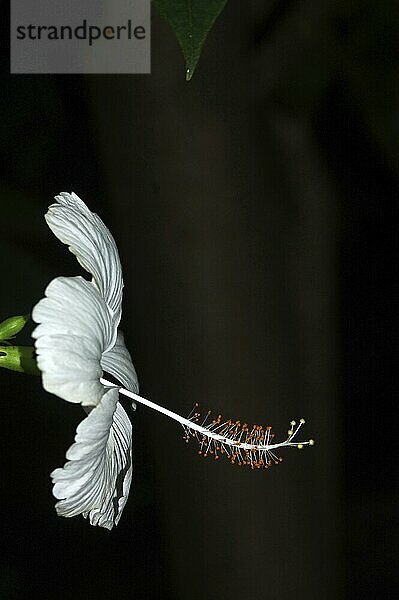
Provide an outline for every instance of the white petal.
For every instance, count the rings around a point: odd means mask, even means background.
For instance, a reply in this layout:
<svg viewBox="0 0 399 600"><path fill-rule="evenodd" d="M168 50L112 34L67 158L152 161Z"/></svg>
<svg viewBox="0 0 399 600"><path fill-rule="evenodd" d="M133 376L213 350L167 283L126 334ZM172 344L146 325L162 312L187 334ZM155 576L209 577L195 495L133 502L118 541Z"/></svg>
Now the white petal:
<svg viewBox="0 0 399 600"><path fill-rule="evenodd" d="M100 361L103 353L113 344L117 333L110 313L104 301L95 287L81 277L60 277L53 280L46 289L46 296L33 308L32 317L38 325L31 335L36 339L35 345L38 357L38 365L42 373L44 389L68 401L85 405L96 405L106 391L99 380L102 374Z"/></svg>
<svg viewBox="0 0 399 600"><path fill-rule="evenodd" d="M115 317L117 327L120 321L123 283L121 267L116 244L110 232L101 219L94 213L90 211L82 200L74 193L63 192L55 198L58 202L50 206L45 218L50 228L60 241L68 245L70 250L77 258L82 267L93 276L93 282L97 287Z"/></svg>
<svg viewBox="0 0 399 600"><path fill-rule="evenodd" d="M122 386L131 391L138 394L139 390L138 378L132 362L130 354L125 345L122 331L118 330L118 333L115 345L111 349L104 353L101 360L101 364L104 370L111 374Z"/></svg>
<svg viewBox="0 0 399 600"><path fill-rule="evenodd" d="M71 517L81 514L89 519L91 524L111 529L119 520L128 497L132 475L132 427L124 409L118 401L118 392L116 388L107 390L100 403L78 426L75 441L66 454L68 461L64 466L53 471L51 475L54 484L53 495L60 500L56 505L57 514L67 517Z"/></svg>

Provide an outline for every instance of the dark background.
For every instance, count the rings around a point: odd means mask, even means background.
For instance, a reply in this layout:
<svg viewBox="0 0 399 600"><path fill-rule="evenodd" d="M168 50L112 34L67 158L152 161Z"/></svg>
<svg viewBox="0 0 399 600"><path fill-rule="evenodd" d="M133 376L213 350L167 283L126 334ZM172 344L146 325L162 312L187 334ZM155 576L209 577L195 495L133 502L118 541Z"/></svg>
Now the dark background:
<svg viewBox="0 0 399 600"><path fill-rule="evenodd" d="M306 416L305 438L314 437L318 444L312 449L286 451L283 465L263 473L200 459L193 446L186 448L175 423L140 406L133 418L135 471L130 497L119 526L111 532L91 527L83 518L57 518L48 474L63 462L82 410L44 392L38 378L1 371L1 463L0 598L213 600L217 598L328 599L394 597L396 545L393 518L397 475L393 459L396 440L397 353L394 315L397 311L397 215L399 136L398 88L399 4L388 1L270 1L230 2L210 35L193 81L185 83L183 61L171 30L153 13L151 76L9 76L8 17L3 13L0 154L1 187L0 318L30 311L53 276L79 274L78 264L47 228L43 216L55 193L74 190L106 221L118 244L125 277L123 328L140 380L143 395L186 415L195 402L235 418L271 424L284 437L290 418Z"/></svg>

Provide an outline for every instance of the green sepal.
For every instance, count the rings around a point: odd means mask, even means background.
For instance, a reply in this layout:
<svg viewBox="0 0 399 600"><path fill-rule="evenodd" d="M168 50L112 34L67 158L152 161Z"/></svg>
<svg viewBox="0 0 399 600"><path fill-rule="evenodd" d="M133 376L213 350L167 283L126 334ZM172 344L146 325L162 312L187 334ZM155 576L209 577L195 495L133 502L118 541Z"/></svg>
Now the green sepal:
<svg viewBox="0 0 399 600"><path fill-rule="evenodd" d="M36 375L40 375L40 370L38 369L36 361L34 357L34 347L30 346L0 346L0 367L27 374Z"/></svg>
<svg viewBox="0 0 399 600"><path fill-rule="evenodd" d="M12 338L20 332L28 321L30 317L30 315L14 316L7 319L0 323L0 341L8 340Z"/></svg>

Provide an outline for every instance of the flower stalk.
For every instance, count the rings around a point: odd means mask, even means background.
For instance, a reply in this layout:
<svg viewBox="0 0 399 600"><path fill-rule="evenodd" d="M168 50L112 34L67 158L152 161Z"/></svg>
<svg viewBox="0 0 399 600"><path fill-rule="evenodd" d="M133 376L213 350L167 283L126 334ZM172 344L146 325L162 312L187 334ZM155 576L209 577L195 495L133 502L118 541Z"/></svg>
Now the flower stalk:
<svg viewBox="0 0 399 600"><path fill-rule="evenodd" d="M32 375L40 375L34 355L34 347L30 346L22 346L0 345L0 366L7 369Z"/></svg>

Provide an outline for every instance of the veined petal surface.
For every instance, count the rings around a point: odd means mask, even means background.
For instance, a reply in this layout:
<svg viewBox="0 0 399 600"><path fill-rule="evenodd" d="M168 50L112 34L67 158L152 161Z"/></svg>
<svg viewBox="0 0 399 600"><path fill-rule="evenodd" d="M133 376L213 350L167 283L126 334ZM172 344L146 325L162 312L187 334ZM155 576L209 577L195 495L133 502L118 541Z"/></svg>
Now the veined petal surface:
<svg viewBox="0 0 399 600"><path fill-rule="evenodd" d="M118 392L115 387L107 390L100 402L78 426L75 441L66 454L68 461L64 467L54 470L51 475L54 484L53 495L60 500L56 505L57 514L67 517L71 517L81 514L89 519L91 524L111 529L119 521L129 493L132 475L132 427L124 409L118 401Z"/></svg>
<svg viewBox="0 0 399 600"><path fill-rule="evenodd" d="M122 386L138 395L139 389L139 385L137 375L131 359L130 354L125 345L122 331L118 330L117 338L114 346L104 353L101 360L101 365L103 369L112 375Z"/></svg>
<svg viewBox="0 0 399 600"><path fill-rule="evenodd" d="M79 276L77 277L60 277L53 280L48 286L45 292L46 297L39 301L32 311L32 318L38 325L31 335L36 339L35 345L38 358L38 367L42 371L43 385L46 390L68 401L88 406L96 406L106 390L99 380L102 374L101 361L102 354L114 343L116 332L112 316L107 306L96 288L89 282Z"/></svg>
<svg viewBox="0 0 399 600"><path fill-rule="evenodd" d="M50 228L60 241L68 245L69 249L76 257L83 268L93 276L93 282L115 317L116 326L120 323L123 283L122 272L117 248L113 237L108 229L98 215L90 211L84 202L74 193L63 192L55 198L58 202L51 205L45 217Z"/></svg>

